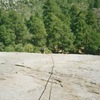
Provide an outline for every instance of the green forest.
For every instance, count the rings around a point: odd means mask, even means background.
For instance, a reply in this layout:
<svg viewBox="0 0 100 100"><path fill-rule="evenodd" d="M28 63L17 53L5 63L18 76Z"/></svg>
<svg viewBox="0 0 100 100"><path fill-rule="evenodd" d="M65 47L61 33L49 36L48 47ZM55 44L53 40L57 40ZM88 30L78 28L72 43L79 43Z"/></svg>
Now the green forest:
<svg viewBox="0 0 100 100"><path fill-rule="evenodd" d="M100 54L100 0L0 0L0 51L3 52L29 52L38 53L40 52L40 48L44 48L46 53L70 53L91 54Z"/></svg>

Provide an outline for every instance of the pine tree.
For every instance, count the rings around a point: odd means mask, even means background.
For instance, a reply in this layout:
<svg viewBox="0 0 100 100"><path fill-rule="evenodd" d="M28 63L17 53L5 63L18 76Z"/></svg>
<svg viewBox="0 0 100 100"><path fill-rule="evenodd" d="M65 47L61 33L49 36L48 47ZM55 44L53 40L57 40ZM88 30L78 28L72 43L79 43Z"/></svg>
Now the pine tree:
<svg viewBox="0 0 100 100"><path fill-rule="evenodd" d="M71 24L72 30L73 31L75 36L76 36L75 43L74 43L76 47L77 52L79 52L79 49L82 53L82 49L84 49L86 44L85 40L86 42L86 38L84 37L88 36L87 33L87 29L88 29L87 25L85 21L85 16L84 12L80 11L76 16Z"/></svg>
<svg viewBox="0 0 100 100"><path fill-rule="evenodd" d="M93 9L88 9L86 17L86 23L90 26L91 26L94 31L97 31L98 29L96 16L94 14Z"/></svg>
<svg viewBox="0 0 100 100"><path fill-rule="evenodd" d="M100 0L94 0L94 7L96 8L100 8Z"/></svg>
<svg viewBox="0 0 100 100"><path fill-rule="evenodd" d="M86 16L86 22L88 26L88 30L89 36L87 39L87 43L88 42L85 48L86 52L86 53L97 54L100 47L100 39L99 41L100 37L100 33L98 33L98 26L96 16L95 17L94 13L92 9L88 9L88 12Z"/></svg>
<svg viewBox="0 0 100 100"><path fill-rule="evenodd" d="M73 37L74 37L72 33L71 34L70 26L66 24L69 24L65 22L62 21L65 21L60 18L62 17L57 16L57 14L51 9L54 9L53 5L54 6L53 4L51 7L51 1L53 0L50 0L46 2L44 6L44 11L43 15L45 27L48 35L47 40L47 45L50 50L54 52L58 52L61 51L66 52L70 51L71 48L74 40ZM60 15L59 13L58 15Z"/></svg>
<svg viewBox="0 0 100 100"><path fill-rule="evenodd" d="M8 29L3 25L1 26L0 27L0 42L4 43L5 46L12 45L16 44L15 43L15 39L16 37L13 31L9 29Z"/></svg>
<svg viewBox="0 0 100 100"><path fill-rule="evenodd" d="M40 19L34 16L31 16L27 24L28 27L31 34L31 43L36 46L40 47L43 46L41 47L46 46L47 33L46 32L43 21Z"/></svg>
<svg viewBox="0 0 100 100"><path fill-rule="evenodd" d="M30 35L28 30L25 24L25 21L23 17L19 14L14 11L10 11L8 15L8 17L10 22L11 23L7 24L7 27L13 30L16 36L15 44L16 42L16 44L20 43L24 44L27 43L30 38Z"/></svg>

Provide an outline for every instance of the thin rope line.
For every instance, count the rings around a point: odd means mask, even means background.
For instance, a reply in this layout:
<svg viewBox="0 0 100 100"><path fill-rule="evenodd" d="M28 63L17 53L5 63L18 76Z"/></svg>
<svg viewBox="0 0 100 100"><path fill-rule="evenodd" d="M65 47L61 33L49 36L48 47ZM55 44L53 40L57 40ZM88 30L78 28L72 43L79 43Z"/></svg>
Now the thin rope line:
<svg viewBox="0 0 100 100"><path fill-rule="evenodd" d="M38 100L42 100L41 99L45 91L50 79L52 75L52 73L51 73L48 79L44 89L41 94Z"/></svg>
<svg viewBox="0 0 100 100"><path fill-rule="evenodd" d="M46 89L50 79L52 77L54 68L54 61L52 55L51 56L53 65L52 68L51 73L48 79L46 85L45 83L45 87L40 96L38 100L42 100L41 99ZM51 85L49 95L49 100L51 99L52 86L53 83L51 83Z"/></svg>
<svg viewBox="0 0 100 100"><path fill-rule="evenodd" d="M52 90L53 84L53 80L52 78L51 85L49 95L49 100L51 100ZM53 76L54 66L55 68L54 60L52 56L51 54L51 56L53 65L52 70L52 74Z"/></svg>
<svg viewBox="0 0 100 100"><path fill-rule="evenodd" d="M52 80L51 83L52 81L50 88L49 96L49 100L51 100L52 89L53 85L53 78Z"/></svg>

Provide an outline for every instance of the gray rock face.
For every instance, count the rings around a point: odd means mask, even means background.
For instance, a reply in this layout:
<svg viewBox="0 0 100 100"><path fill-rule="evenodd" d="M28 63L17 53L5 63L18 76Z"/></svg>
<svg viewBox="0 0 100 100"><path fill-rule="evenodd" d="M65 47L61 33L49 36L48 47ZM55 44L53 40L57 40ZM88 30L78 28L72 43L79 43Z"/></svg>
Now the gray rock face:
<svg viewBox="0 0 100 100"><path fill-rule="evenodd" d="M0 100L100 100L100 56L86 55L82 55L62 54L43 54L23 53L11 53L1 52L0 55Z"/></svg>

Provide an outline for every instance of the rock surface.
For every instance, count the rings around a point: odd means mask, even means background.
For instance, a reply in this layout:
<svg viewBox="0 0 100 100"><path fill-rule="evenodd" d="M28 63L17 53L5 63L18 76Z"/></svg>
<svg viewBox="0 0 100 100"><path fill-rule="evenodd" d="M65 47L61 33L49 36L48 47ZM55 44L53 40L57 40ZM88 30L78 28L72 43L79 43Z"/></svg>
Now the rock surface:
<svg viewBox="0 0 100 100"><path fill-rule="evenodd" d="M12 53L0 52L0 100L100 100L100 56L86 55L66 54L44 54L24 53Z"/></svg>

